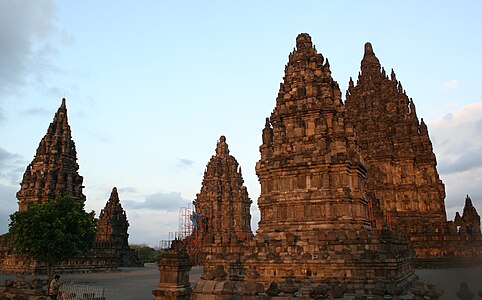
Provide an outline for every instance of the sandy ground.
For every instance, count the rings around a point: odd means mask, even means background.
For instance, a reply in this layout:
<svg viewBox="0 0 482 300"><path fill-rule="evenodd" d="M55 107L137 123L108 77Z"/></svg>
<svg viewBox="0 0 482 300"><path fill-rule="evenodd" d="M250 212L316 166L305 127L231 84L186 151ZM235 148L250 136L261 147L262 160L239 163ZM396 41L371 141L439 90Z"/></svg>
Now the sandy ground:
<svg viewBox="0 0 482 300"><path fill-rule="evenodd" d="M62 274L61 281L88 285L105 287L105 297L109 300L134 300L153 299L152 290L155 289L159 281L159 272L156 264L146 264L145 268L121 268L119 272L99 273L71 274ZM477 296L478 290L482 290L482 268L466 268L462 269L426 269L416 270L416 273L422 281L435 284L444 291L444 299L449 300L457 300L456 293L462 281L467 282L471 291ZM193 283L200 279L202 271L201 267L194 267L190 275L190 281ZM13 279L15 275L0 275L0 284L3 285L4 280L8 278ZM479 299L475 295L474 299Z"/></svg>

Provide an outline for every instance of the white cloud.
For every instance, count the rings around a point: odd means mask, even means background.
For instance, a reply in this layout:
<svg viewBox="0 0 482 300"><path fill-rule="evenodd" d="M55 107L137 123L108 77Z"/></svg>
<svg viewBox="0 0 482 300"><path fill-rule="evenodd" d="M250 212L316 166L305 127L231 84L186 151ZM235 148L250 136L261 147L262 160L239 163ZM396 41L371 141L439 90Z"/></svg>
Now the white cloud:
<svg viewBox="0 0 482 300"><path fill-rule="evenodd" d="M130 225L128 232L129 234L129 243L134 244L139 244L146 243L151 246L158 246L161 240L167 240L169 237L169 232L174 232L178 230L179 219L178 212L172 212L160 211L149 209L136 209L134 210L127 210L126 212Z"/></svg>
<svg viewBox="0 0 482 300"><path fill-rule="evenodd" d="M177 166L181 168L186 169L190 167L194 164L194 161L188 159L182 158L178 158L177 161L178 161Z"/></svg>
<svg viewBox="0 0 482 300"><path fill-rule="evenodd" d="M19 87L30 81L37 82L42 82L45 72L51 71L53 67L50 61L51 55L55 53L56 49L52 44L54 36L60 31L55 27L54 22L56 14L56 10L55 6L51 0L41 0L37 1L0 1L0 20L2 20L2 26L0 26L0 61L0 94L11 93L15 93Z"/></svg>
<svg viewBox="0 0 482 300"><path fill-rule="evenodd" d="M15 153L11 153L1 147L0 148L0 180L7 180L8 184L13 185L19 185L21 178L21 174L23 173L24 169L27 164L23 159L21 155Z"/></svg>
<svg viewBox="0 0 482 300"><path fill-rule="evenodd" d="M482 211L482 163L482 102L467 105L458 110L432 122L429 126L430 135L437 158L439 173L446 186L446 200L447 216L452 220L456 211L461 212L467 193L471 198L480 215Z"/></svg>
<svg viewBox="0 0 482 300"><path fill-rule="evenodd" d="M181 193L177 192L170 192L164 193L160 192L155 194L147 195L142 203L141 202L130 200L122 200L123 206L127 209L149 209L161 211L166 211L171 212L175 211L177 212L181 207L185 207L190 201L182 197Z"/></svg>
<svg viewBox="0 0 482 300"><path fill-rule="evenodd" d="M452 90L458 88L459 84L459 81L454 79L455 80L452 80L444 82L443 86L443 90L445 91Z"/></svg>

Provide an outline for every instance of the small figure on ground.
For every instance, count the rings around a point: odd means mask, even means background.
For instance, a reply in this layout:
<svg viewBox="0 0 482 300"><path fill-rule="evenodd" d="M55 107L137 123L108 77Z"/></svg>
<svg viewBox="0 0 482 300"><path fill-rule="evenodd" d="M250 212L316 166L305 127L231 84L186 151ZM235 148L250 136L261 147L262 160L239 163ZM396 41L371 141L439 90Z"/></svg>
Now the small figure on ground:
<svg viewBox="0 0 482 300"><path fill-rule="evenodd" d="M49 299L53 300L57 300L59 288L60 282L59 284L60 275L57 274L51 282L50 282L48 290Z"/></svg>

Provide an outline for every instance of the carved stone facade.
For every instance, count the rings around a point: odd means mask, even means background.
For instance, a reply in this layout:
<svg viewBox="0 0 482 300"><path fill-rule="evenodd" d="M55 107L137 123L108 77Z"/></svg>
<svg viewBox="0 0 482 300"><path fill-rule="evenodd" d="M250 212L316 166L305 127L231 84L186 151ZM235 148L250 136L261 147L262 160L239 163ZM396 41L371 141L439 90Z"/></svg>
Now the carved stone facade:
<svg viewBox="0 0 482 300"><path fill-rule="evenodd" d="M413 100L409 99L401 84L396 78L394 71L388 76L375 55L371 44L367 42L361 65L361 72L355 85L350 78L346 99L347 116L356 129L358 142L368 169L366 189L368 200L380 206L385 215L388 226L398 226L404 229L409 236L417 257L417 263L437 263L448 266L460 260L470 264L477 260L482 264L482 241L480 237L480 224L475 221L477 213L470 200L466 201L468 223L473 224L471 232L466 234L466 224L459 215L454 222L447 222L444 202L445 190L436 168L437 162L428 133L427 127L423 120L419 122Z"/></svg>
<svg viewBox="0 0 482 300"><path fill-rule="evenodd" d="M356 84L350 79L346 100L347 115L357 130L357 138L364 158L368 167L367 186L367 196L379 202L384 213L392 215L391 221L402 226L412 225L429 222L437 225L446 223L444 200L445 196L444 185L440 179L436 167L436 160L426 126L423 119L419 122L413 101L409 99L392 69L390 79L385 73L374 53L371 44L367 43L365 47L365 53L361 63L361 71Z"/></svg>
<svg viewBox="0 0 482 300"><path fill-rule="evenodd" d="M199 226L204 230L206 234L203 238L204 244L225 245L235 244L239 241L243 241L252 238L250 206L252 202L249 197L242 176L241 168L235 158L229 154L228 145L224 136L221 136L216 147L216 154L212 156L206 167L200 193L197 194L194 204L197 212L200 216Z"/></svg>
<svg viewBox="0 0 482 300"><path fill-rule="evenodd" d="M17 195L19 206L19 210L27 210L30 203L41 203L53 200L62 196L68 196L75 200L84 201L86 199L82 192L83 177L78 174L77 154L74 141L72 140L70 127L68 123L65 99L62 99L62 103L55 115L53 121L50 125L46 134L40 142L35 156L33 160L27 167L21 183L21 188Z"/></svg>
<svg viewBox="0 0 482 300"><path fill-rule="evenodd" d="M104 209L101 210L98 222L98 230L96 236L96 250L104 249L112 251L118 258L117 266L142 266L134 250L130 249L128 242L128 229L129 225L125 210L122 208L116 187L114 187Z"/></svg>
<svg viewBox="0 0 482 300"><path fill-rule="evenodd" d="M467 195L465 200L465 204L462 216L457 211L454 221L455 225L458 227L459 233L461 229L470 235L475 234L480 234L480 217L472 203L471 198Z"/></svg>
<svg viewBox="0 0 482 300"><path fill-rule="evenodd" d="M298 35L296 50L290 54L288 64L285 69L285 76L276 100L276 106L266 123L263 133L263 143L260 148L261 158L256 167L256 171L261 185L261 194L258 200L261 216L257 233L273 239L281 232L300 233L308 230L361 229L369 226L368 207L364 191L366 169L356 144L353 127L344 120L345 108L341 100L341 94L337 83L332 79L329 63L313 48L309 35Z"/></svg>
<svg viewBox="0 0 482 300"><path fill-rule="evenodd" d="M98 228L96 236L96 240L100 242L113 242L120 248L124 248L128 247L128 235L127 230L129 225L126 214L120 202L116 186L114 187L104 209L101 210L98 222Z"/></svg>
<svg viewBox="0 0 482 300"><path fill-rule="evenodd" d="M62 98L62 102L51 123L46 134L42 139L32 162L28 165L23 177L20 190L17 195L20 210L28 210L29 205L33 203L41 203L54 200L59 197L68 196L75 201L85 201L87 197L82 193L83 185L83 177L78 174L77 154L67 117L66 101ZM113 270L122 265L139 265L135 252L128 247L127 240L128 236L127 231L128 225L125 213L120 205L117 193L113 193L101 215L95 248L91 251L85 254L64 262L57 267L57 271L68 272L80 272ZM8 250L8 236L3 234L0 238L0 272L40 273L45 271L45 266L32 260L28 261Z"/></svg>
<svg viewBox="0 0 482 300"><path fill-rule="evenodd" d="M345 108L338 85L332 78L329 63L314 49L309 34L300 34L296 41L296 48L290 55L274 110L266 122L262 135L263 143L260 147L261 157L255 168L261 185L261 193L258 200L261 216L257 233L253 240L249 240L236 246L225 247L222 252L213 250L203 263L204 271L202 280L194 290L194 299L203 299L202 294L214 287L213 294L218 288L218 283L224 286L222 293L251 296L258 295L264 288L272 297L282 292L286 295L312 295L326 283L354 295L370 294L376 283L404 290L414 278L412 267L413 252L409 250L407 238L385 227L379 230L371 226L369 207L365 191L367 170L356 141L355 129L345 118ZM265 284L260 287L249 282Z"/></svg>

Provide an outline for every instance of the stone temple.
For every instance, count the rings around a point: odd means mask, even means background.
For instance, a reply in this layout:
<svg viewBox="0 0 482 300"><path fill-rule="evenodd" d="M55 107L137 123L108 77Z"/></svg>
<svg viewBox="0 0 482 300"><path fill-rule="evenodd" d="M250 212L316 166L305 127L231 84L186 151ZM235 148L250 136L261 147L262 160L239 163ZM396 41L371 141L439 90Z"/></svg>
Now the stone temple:
<svg viewBox="0 0 482 300"><path fill-rule="evenodd" d="M46 134L40 142L33 160L27 167L21 183L21 188L17 195L19 210L27 210L30 203L41 203L54 200L58 197L69 196L74 200L85 202L86 196L82 193L83 185L83 177L78 174L77 154L75 144L71 136L71 130L68 123L65 99L62 99L61 105L56 113L53 121L50 125Z"/></svg>
<svg viewBox="0 0 482 300"><path fill-rule="evenodd" d="M41 203L54 200L59 197L68 196L73 200L85 202L86 198L82 191L83 177L78 174L77 154L70 127L68 123L66 102L64 98L57 112L45 135L40 142L33 160L27 167L22 180L20 190L17 194L19 210L28 210L30 203ZM116 189L114 188L111 197L107 203L106 207L101 213L99 221L95 247L89 253L64 262L58 266L57 270L65 272L78 272L112 270L124 265L139 265L135 252L129 248L127 241L128 236L127 232L128 224L125 212L120 204ZM33 273L44 272L45 266L34 261L27 261L23 258L8 250L8 236L0 236L0 272L10 272Z"/></svg>
<svg viewBox="0 0 482 300"><path fill-rule="evenodd" d="M309 34L300 34L296 40L296 49L290 54L283 82L280 87L275 107L262 132L261 158L255 167L261 186L261 194L258 200L261 217L256 235L252 239L240 240L237 245L230 243L224 245L223 251L217 251L207 245L204 251L208 254L203 262L204 274L194 291L195 299L202 299L216 288L226 294L255 295L270 285L269 294L275 295L280 292L275 287L279 284L284 295L293 294L301 289L322 292L326 284L335 285L353 294L368 294L379 284L399 290L405 289L415 277L412 268L413 252L409 249L408 240L404 234L384 226L380 229L371 226L371 210L366 192L367 167L356 139L356 130L346 117L346 109L341 99L340 89L331 76L330 65L313 46ZM234 200L242 203L242 197ZM384 215L379 209L377 214Z"/></svg>
<svg viewBox="0 0 482 300"><path fill-rule="evenodd" d="M216 154L211 159L207 165L205 172L201 190L198 194L194 202L196 211L199 215L199 226L203 227L207 235L201 238L205 244L220 245L228 245L232 244L236 245L239 241L243 241L252 237L250 208L252 202L248 195L247 188L243 185L244 181L242 177L241 168L235 158L229 154L228 145L224 136L221 136L216 147Z"/></svg>
<svg viewBox="0 0 482 300"><path fill-rule="evenodd" d="M445 187L439 177L436 159L429 136L427 127L423 120L419 121L413 100L409 99L400 82L396 78L394 71L388 76L375 55L371 43L366 43L360 71L356 84L350 79L345 103L347 116L356 129L358 144L368 169L366 184L367 199L384 212L390 226L400 227L409 235L412 247L416 252L416 263L422 265L434 264L441 266L482 263L482 243L480 231L480 218L468 199L464 213L467 219L456 218L455 222L447 222L445 206Z"/></svg>

